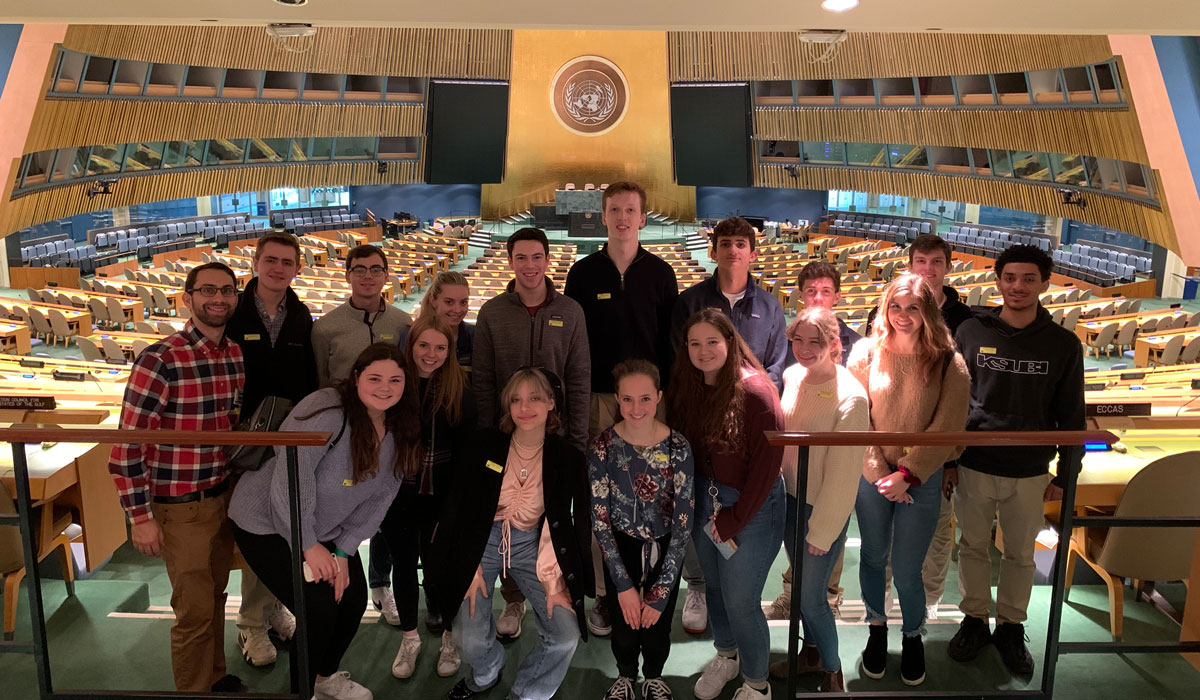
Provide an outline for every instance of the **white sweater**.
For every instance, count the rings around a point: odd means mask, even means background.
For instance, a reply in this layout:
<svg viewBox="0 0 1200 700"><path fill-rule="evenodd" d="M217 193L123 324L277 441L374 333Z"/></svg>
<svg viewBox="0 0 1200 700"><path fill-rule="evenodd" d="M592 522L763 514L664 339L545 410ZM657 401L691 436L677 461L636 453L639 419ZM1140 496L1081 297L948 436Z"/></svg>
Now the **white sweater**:
<svg viewBox="0 0 1200 700"><path fill-rule="evenodd" d="M803 382L807 369L797 363L784 371L782 403L786 431L818 432L869 431L868 396L858 380L844 367L837 365L835 378L820 384L808 384ZM866 446L840 447L815 446L810 448L808 485L806 502L814 507L806 541L817 548L828 550L845 525L854 507ZM796 496L798 464L798 447L786 447L782 467L788 493Z"/></svg>

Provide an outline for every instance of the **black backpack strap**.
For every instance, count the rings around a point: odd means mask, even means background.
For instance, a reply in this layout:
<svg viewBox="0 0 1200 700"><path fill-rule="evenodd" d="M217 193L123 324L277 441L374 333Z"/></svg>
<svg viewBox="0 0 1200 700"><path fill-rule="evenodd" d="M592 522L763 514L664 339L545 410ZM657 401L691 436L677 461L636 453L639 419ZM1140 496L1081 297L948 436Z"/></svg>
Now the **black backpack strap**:
<svg viewBox="0 0 1200 700"><path fill-rule="evenodd" d="M343 414L343 418L340 430L337 434L327 445L327 452L337 445L343 436L347 426L347 418L344 412Z"/></svg>

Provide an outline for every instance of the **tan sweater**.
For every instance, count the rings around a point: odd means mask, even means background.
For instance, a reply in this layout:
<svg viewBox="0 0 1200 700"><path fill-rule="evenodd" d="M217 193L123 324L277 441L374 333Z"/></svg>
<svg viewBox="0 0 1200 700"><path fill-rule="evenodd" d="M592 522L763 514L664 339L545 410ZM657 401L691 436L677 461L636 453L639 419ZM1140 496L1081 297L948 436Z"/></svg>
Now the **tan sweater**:
<svg viewBox="0 0 1200 700"><path fill-rule="evenodd" d="M784 371L782 401L785 429L789 431L821 432L864 431L869 430L868 401L866 392L858 381L845 367L837 366L836 378L819 384L803 383L807 370L797 363ZM845 525L855 504L865 447L857 446L843 447L814 446L809 449L809 468L806 502L814 507L806 541L819 549L828 550ZM795 497L797 490L798 462L798 447L787 447L784 452L783 471L788 492Z"/></svg>
<svg viewBox="0 0 1200 700"><path fill-rule="evenodd" d="M927 383L917 364L915 355L901 355L885 351L873 351L873 338L855 345L846 366L867 390L870 402L871 426L875 431L917 433L935 431L960 431L965 429L970 396L970 377L963 358L956 352L944 375L940 374L942 365L939 361L934 370L935 377ZM864 458L863 475L871 483L890 474L888 463L902 466L923 482L931 476L946 462L961 454L962 447L869 447Z"/></svg>

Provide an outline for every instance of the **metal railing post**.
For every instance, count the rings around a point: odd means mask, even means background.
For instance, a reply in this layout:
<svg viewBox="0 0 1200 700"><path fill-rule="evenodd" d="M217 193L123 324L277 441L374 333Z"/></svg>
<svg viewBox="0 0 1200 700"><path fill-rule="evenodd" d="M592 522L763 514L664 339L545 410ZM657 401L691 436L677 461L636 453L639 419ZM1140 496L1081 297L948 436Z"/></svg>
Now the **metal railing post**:
<svg viewBox="0 0 1200 700"><path fill-rule="evenodd" d="M289 660L293 666L297 683L296 690L301 698L309 698L313 693L308 644L308 625L305 601L303 567L303 557L300 520L300 497L298 479L298 464L297 447L288 445L285 452L288 476L290 519L291 523L292 577L294 608L293 612L296 622L296 628L293 637L293 657Z"/></svg>
<svg viewBox="0 0 1200 700"><path fill-rule="evenodd" d="M797 697L798 656L799 650L798 642L801 631L799 598L801 589L800 583L803 579L803 557L805 537L805 506L807 498L807 489L810 447L806 445L798 446L796 501L797 507L793 525L795 529L792 540L792 554L790 561L792 572L792 581L791 594L789 602L790 616L788 644L788 673L786 689L786 697L791 700ZM788 496L785 492L785 504Z"/></svg>
<svg viewBox="0 0 1200 700"><path fill-rule="evenodd" d="M1056 547L1052 575L1052 583L1045 654L1043 664L1042 691L1044 696L1048 698L1052 697L1059 651L1059 642L1061 634L1062 609L1065 602L1066 572L1066 562L1069 555L1073 524L1078 472L1072 468L1067 475L1066 485L1061 503L1060 524L1060 537Z"/></svg>
<svg viewBox="0 0 1200 700"><path fill-rule="evenodd" d="M34 541L28 468L24 442L11 442L14 470L14 478L17 495L16 502L26 573L26 581L29 592L30 613L32 633L32 649L37 673L40 695L44 697L53 692L46 632L38 554Z"/></svg>

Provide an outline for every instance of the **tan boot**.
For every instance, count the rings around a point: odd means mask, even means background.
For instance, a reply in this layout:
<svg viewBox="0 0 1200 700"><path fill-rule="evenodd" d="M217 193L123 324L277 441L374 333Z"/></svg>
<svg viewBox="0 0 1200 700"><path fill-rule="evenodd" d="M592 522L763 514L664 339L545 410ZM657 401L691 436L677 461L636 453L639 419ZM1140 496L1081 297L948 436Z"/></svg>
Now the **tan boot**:
<svg viewBox="0 0 1200 700"><path fill-rule="evenodd" d="M799 650L797 673L801 675L817 672L821 670L821 661L819 652L816 646L806 644ZM788 672L788 659L770 664L769 669L770 676L781 679L786 679Z"/></svg>
<svg viewBox="0 0 1200 700"><path fill-rule="evenodd" d="M834 672L822 672L822 678L820 688L820 692L825 693L841 693L845 692L845 685L842 670Z"/></svg>
<svg viewBox="0 0 1200 700"><path fill-rule="evenodd" d="M768 604L762 606L763 612L767 620L786 620L790 619L790 612L792 588L789 572L785 570L784 574L781 594L775 600Z"/></svg>

